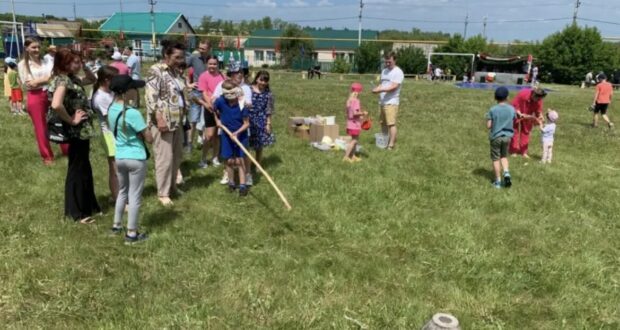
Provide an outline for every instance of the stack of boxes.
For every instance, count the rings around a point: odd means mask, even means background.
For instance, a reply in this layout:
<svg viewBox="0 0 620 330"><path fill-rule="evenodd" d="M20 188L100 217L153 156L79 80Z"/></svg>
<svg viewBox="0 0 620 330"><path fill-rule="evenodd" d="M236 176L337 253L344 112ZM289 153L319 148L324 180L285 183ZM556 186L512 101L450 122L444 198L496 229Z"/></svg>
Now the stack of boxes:
<svg viewBox="0 0 620 330"><path fill-rule="evenodd" d="M303 117L289 117L288 128L289 134L293 135L303 140L311 142L321 142L324 136L329 136L333 141L339 137L339 126L336 124L328 125L323 122L315 120L310 125L306 125L307 119Z"/></svg>

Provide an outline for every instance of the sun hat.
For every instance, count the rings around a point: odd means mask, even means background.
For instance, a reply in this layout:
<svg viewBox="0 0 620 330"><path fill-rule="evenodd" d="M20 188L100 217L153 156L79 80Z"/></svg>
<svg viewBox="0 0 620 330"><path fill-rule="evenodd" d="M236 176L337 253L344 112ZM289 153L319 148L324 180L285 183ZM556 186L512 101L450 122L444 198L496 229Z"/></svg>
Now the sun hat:
<svg viewBox="0 0 620 330"><path fill-rule="evenodd" d="M505 100L508 98L509 92L507 88L503 86L499 86L495 91L495 99L500 100Z"/></svg>
<svg viewBox="0 0 620 330"><path fill-rule="evenodd" d="M130 90L139 88L143 88L145 85L145 81L141 80L136 80L132 79L130 75L117 75L111 78L110 85L110 90L117 94L123 94Z"/></svg>
<svg viewBox="0 0 620 330"><path fill-rule="evenodd" d="M352 92L356 92L358 93L362 92L363 88L362 84L358 82L353 82L351 86L351 90Z"/></svg>
<svg viewBox="0 0 620 330"><path fill-rule="evenodd" d="M551 110L547 112L547 116L550 121L552 122L556 122L558 120L559 116L559 115L556 111L552 110Z"/></svg>
<svg viewBox="0 0 620 330"><path fill-rule="evenodd" d="M120 52L119 51L115 51L111 57L112 61L113 60L119 61L122 60L122 56Z"/></svg>

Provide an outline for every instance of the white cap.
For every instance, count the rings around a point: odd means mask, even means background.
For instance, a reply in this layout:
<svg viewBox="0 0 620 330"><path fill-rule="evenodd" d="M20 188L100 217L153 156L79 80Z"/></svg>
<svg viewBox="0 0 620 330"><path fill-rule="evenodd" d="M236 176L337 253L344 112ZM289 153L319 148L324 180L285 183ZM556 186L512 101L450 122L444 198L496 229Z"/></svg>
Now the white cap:
<svg viewBox="0 0 620 330"><path fill-rule="evenodd" d="M10 57L6 57L4 60L6 64L11 63L16 63L16 60L15 59Z"/></svg>
<svg viewBox="0 0 620 330"><path fill-rule="evenodd" d="M115 51L112 56L111 58L114 60L118 60L116 61L122 60L122 56L120 52L119 51Z"/></svg>

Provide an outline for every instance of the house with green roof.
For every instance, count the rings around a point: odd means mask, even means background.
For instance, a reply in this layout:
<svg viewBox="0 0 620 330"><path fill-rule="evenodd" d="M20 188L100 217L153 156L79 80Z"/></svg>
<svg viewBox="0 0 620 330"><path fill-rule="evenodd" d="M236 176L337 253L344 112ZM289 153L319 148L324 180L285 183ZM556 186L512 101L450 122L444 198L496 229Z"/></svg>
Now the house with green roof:
<svg viewBox="0 0 620 330"><path fill-rule="evenodd" d="M309 62L321 64L323 70L328 70L335 59L340 58L352 63L354 59L354 54L358 47L358 30L344 30L322 29L320 30L304 30L304 32L313 38L314 52L311 54L306 54ZM283 30L254 30L245 42L244 46L246 58L250 66L261 66L265 64L270 65L278 64L280 60L279 39L282 36ZM374 40L378 39L378 31L362 30L362 40Z"/></svg>
<svg viewBox="0 0 620 330"><path fill-rule="evenodd" d="M111 16L100 26L99 30L103 33L107 33L111 32L118 33L122 32L126 40L130 41L131 44L139 55L150 56L154 54L158 54L158 43L166 36L177 35L186 37L190 47L194 47L196 40L195 32L184 15L172 12L157 12L152 15L148 12L117 12ZM156 45L152 46L153 32L155 35Z"/></svg>

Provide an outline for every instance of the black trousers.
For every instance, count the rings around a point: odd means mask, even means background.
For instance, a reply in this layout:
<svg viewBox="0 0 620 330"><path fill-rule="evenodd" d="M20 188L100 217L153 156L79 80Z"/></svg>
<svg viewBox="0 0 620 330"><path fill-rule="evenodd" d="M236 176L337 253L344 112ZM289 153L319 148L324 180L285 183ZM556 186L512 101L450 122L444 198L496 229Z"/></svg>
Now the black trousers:
<svg viewBox="0 0 620 330"><path fill-rule="evenodd" d="M68 169L65 184L65 215L76 221L100 212L102 212L97 202L94 190L94 184L91 164L89 160L90 144L90 140L84 140L74 139L69 142Z"/></svg>

